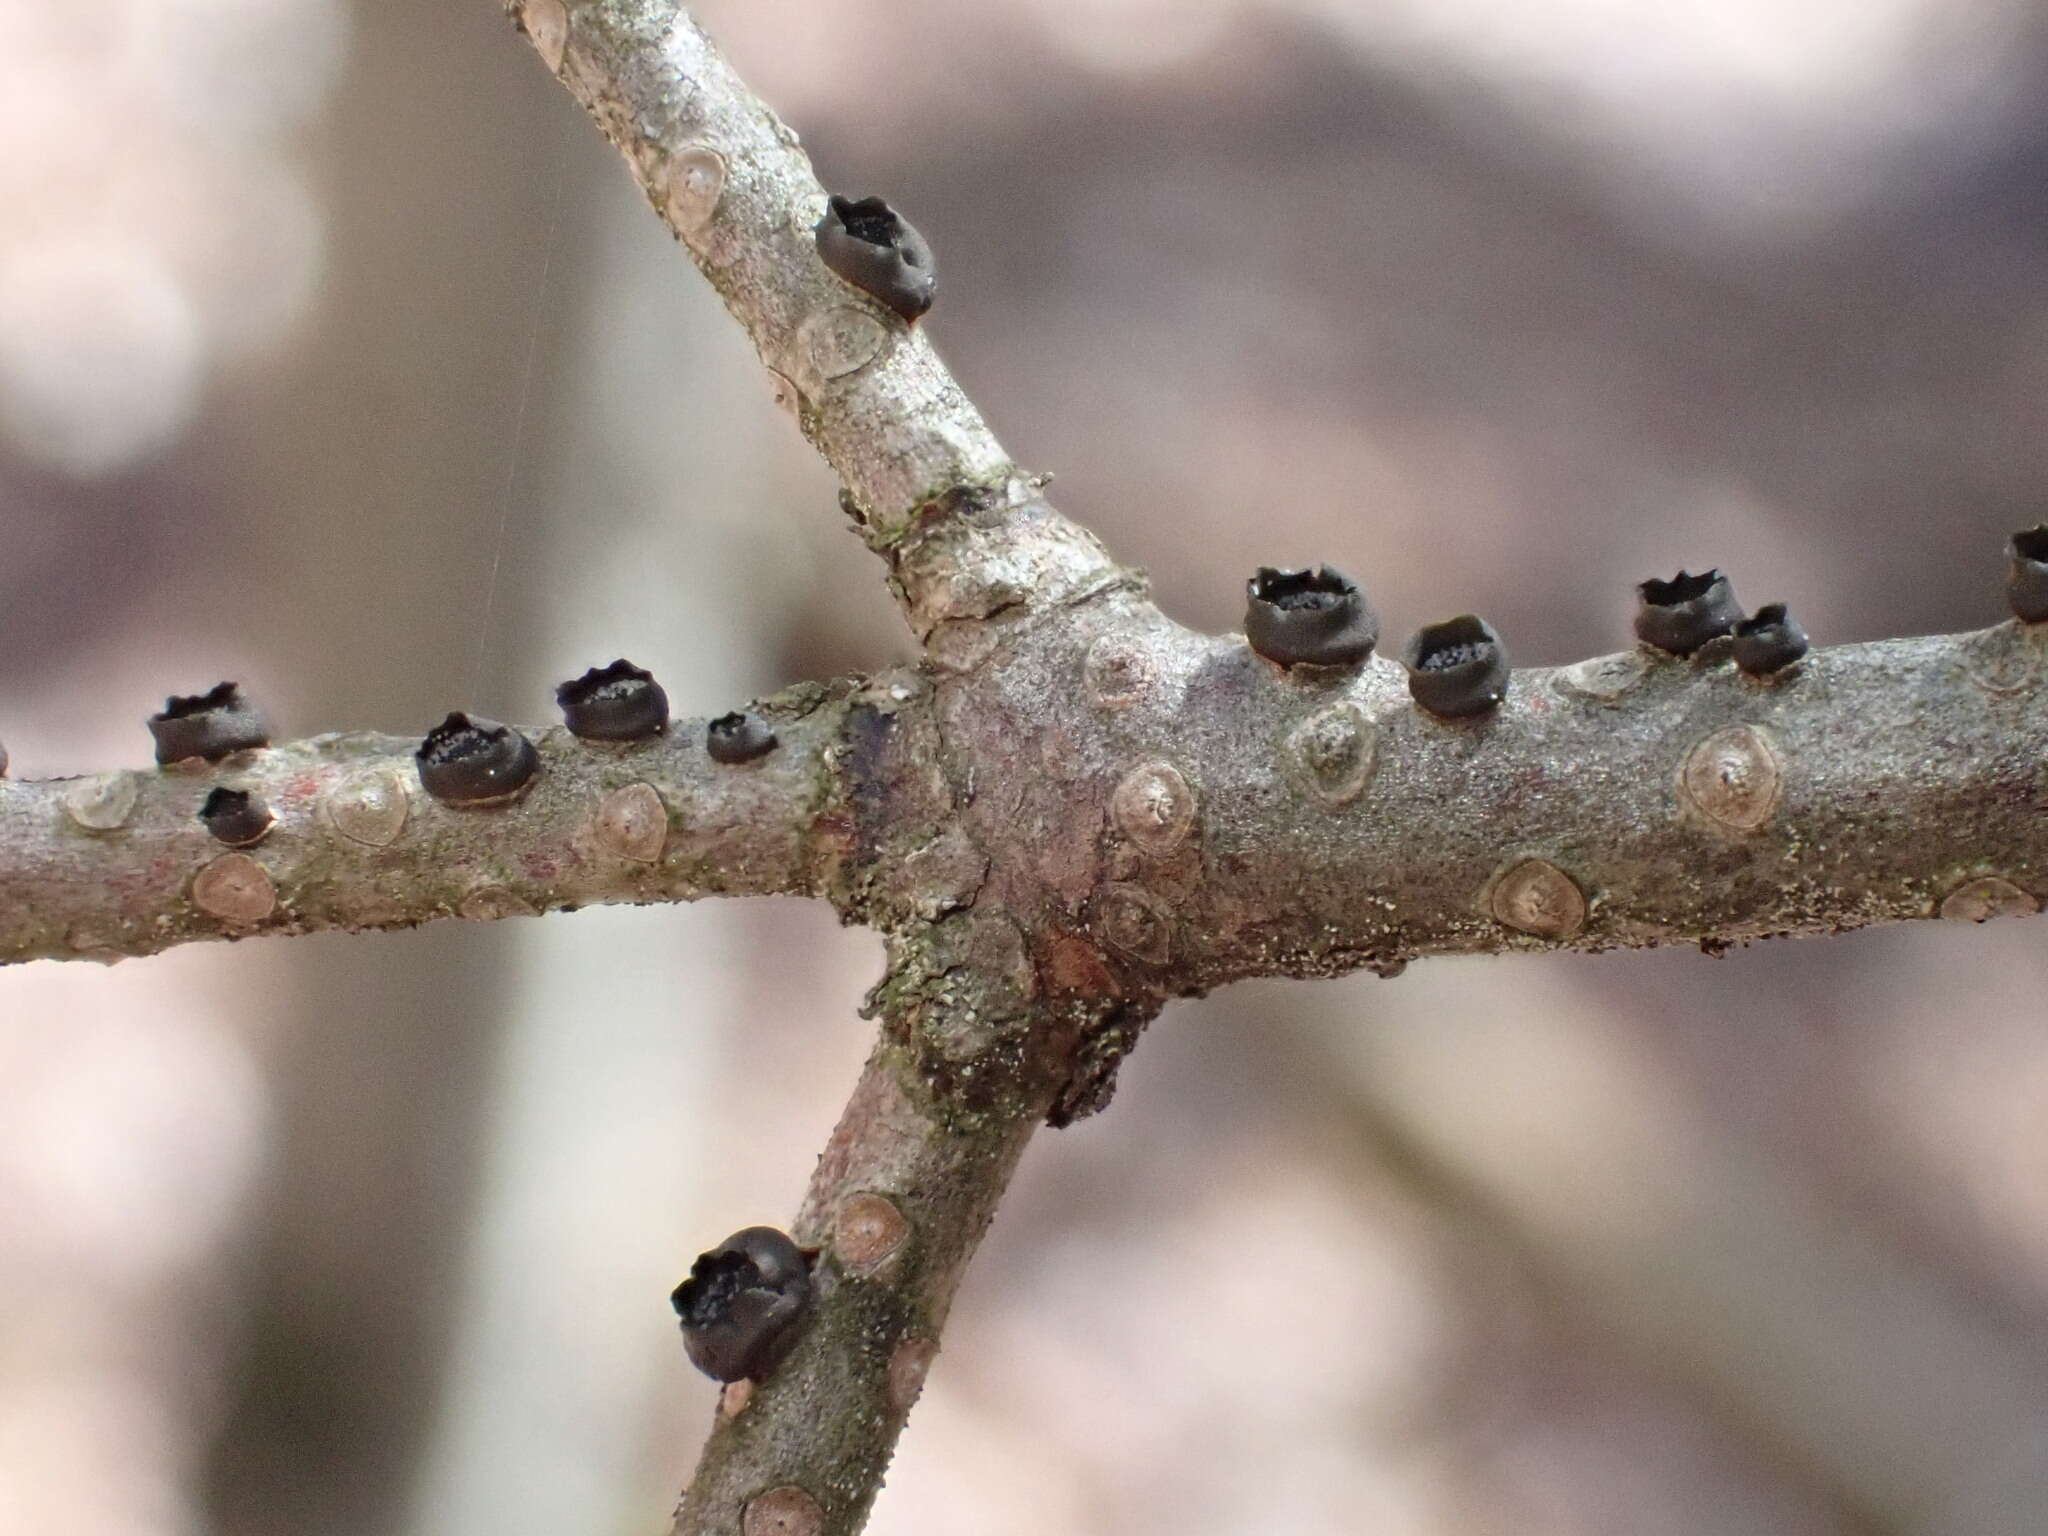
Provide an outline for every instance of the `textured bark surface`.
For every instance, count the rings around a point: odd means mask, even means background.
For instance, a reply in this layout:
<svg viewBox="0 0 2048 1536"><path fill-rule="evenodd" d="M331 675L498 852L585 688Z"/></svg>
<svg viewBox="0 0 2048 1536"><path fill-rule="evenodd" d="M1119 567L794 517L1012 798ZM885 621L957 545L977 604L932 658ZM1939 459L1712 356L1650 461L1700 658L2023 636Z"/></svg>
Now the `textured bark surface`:
<svg viewBox="0 0 2048 1536"><path fill-rule="evenodd" d="M818 1165L793 1231L798 1242L820 1250L813 1270L817 1313L792 1357L761 1386L728 1388L697 1470L676 1514L676 1530L754 1536L778 1506L819 1530L855 1530L865 1519L892 1450L933 1362L952 1296L1046 1104L1019 1104L1013 1114L963 1125L920 1100L914 1074L892 1046L884 1045L868 1065Z"/></svg>
<svg viewBox="0 0 2048 1536"><path fill-rule="evenodd" d="M827 201L794 132L746 89L691 18L669 0L620 0L592 4L540 0L509 7L549 65L628 160L642 187L749 335L811 442L836 470L861 513L870 543L885 544L902 535L921 505L955 486L999 484L1009 472L1007 455L921 333L832 274L816 257L813 232Z"/></svg>
<svg viewBox="0 0 2048 1536"><path fill-rule="evenodd" d="M331 734L224 759L50 781L0 781L0 962L52 957L118 960L198 940L318 931L399 928L446 916L487 920L605 903L685 900L712 894L820 894L834 858L825 754L858 687L791 689L761 706L779 736L779 748L755 764L721 767L705 754L705 722L674 720L663 735L641 743L586 743L559 726L525 729L541 753L541 773L515 802L469 809L444 805L422 791L413 755L418 741L364 733ZM259 795L277 818L260 842L232 849L212 837L198 815L212 789L223 787Z"/></svg>
<svg viewBox="0 0 2048 1536"><path fill-rule="evenodd" d="M1720 650L1685 661L1645 649L1516 675L1503 708L1475 722L1444 722L1413 706L1399 665L1377 658L1357 677L1305 679L1262 662L1238 637L1195 637L1134 606L1082 615L1064 649L1041 648L973 688L940 691L957 712L948 737L978 732L978 761L1013 753L1015 778L967 811L987 841L1023 832L1047 885L1047 925L1081 918L1119 962L1126 987L1184 994L1255 975L1331 975L1366 965L1388 973L1418 955L1566 946L1591 950L1680 942L1718 948L1764 936L1837 931L1879 921L2036 910L2048 877L2048 706L2039 679L2048 630L2011 623L1974 635L1890 641L1823 651L1773 684L1743 678Z"/></svg>
<svg viewBox="0 0 2048 1536"><path fill-rule="evenodd" d="M919 670L793 689L762 705L781 745L754 765L713 764L694 721L647 745L611 748L540 730L541 777L511 805L451 810L421 793L407 740L337 735L245 754L220 765L0 786L0 959L138 956L187 941L732 894L812 894L888 938L889 971L870 1000L881 1038L797 1216L796 1238L819 1251L815 1308L795 1351L761 1386L728 1391L676 1530L850 1534L863 1522L964 1270L1033 1128L1101 1108L1121 1057L1164 1001L1242 978L1394 971L1426 954L1732 943L1912 918L1982 919L2036 912L2048 887L2048 627L2009 622L1978 633L1824 649L1769 683L1742 676L1721 641L1684 660L1644 648L1516 676L1498 712L1452 723L1415 707L1402 668L1381 656L1355 672L1278 669L1243 641L1180 627L1006 455L919 329L826 270L812 242L826 199L792 133L749 93L674 0L526 0L509 8L544 60L622 151L640 184L755 343L773 388L842 480L845 505L926 651ZM260 843L224 849L195 815L217 784L260 792L280 818Z"/></svg>

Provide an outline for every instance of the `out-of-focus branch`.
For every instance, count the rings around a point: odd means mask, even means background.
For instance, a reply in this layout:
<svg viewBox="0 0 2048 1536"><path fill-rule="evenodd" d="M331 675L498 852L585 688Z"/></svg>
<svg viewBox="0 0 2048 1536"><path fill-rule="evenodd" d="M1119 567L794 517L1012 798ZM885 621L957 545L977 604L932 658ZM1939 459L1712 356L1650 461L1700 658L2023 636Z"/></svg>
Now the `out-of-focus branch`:
<svg viewBox="0 0 2048 1536"><path fill-rule="evenodd" d="M1690 1377L1779 1454L1812 1466L1884 1530L1962 1536L2029 1536L2048 1504L2048 1374L1964 1298L1815 1196L1790 1169L1771 1166L1749 1135L1711 1122L1592 1021L1574 1014L1510 1022L1451 1014L1418 1029L1387 1022L1329 1037L1396 1171L1471 1204L1580 1301L1588 1329L1651 1362L1658 1375Z"/></svg>
<svg viewBox="0 0 2048 1536"><path fill-rule="evenodd" d="M202 764L45 781L0 780L0 960L138 957L191 941L313 931L407 927L441 917L488 919L607 903L674 901L710 895L821 893L844 849L825 812L835 799L831 753L852 689L795 688L761 706L779 745L757 762L722 766L707 755L704 721L673 721L661 736L627 745L582 741L558 726L530 731L542 764L528 791L511 804L476 809L444 805L421 790L412 740L365 733L325 735ZM237 848L221 841L199 815L216 788L248 793L256 822L275 816L258 840Z"/></svg>
<svg viewBox="0 0 2048 1536"><path fill-rule="evenodd" d="M813 234L828 201L795 134L749 91L677 0L508 0L507 6L545 61L624 154L643 190L753 340L773 387L844 484L846 504L870 545L891 560L894 586L921 638L1006 608L1056 604L1123 577L1092 535L1051 511L1015 466L933 349L925 331L835 275L819 258Z"/></svg>
<svg viewBox="0 0 2048 1536"><path fill-rule="evenodd" d="M930 1093L907 1053L884 1037L822 1155L794 1230L799 1243L816 1248L813 1313L795 1350L762 1385L728 1386L697 1469L676 1513L674 1536L848 1536L862 1526L899 1434L932 1364L954 1292L1051 1094L1011 1102L1000 1112L966 1114Z"/></svg>

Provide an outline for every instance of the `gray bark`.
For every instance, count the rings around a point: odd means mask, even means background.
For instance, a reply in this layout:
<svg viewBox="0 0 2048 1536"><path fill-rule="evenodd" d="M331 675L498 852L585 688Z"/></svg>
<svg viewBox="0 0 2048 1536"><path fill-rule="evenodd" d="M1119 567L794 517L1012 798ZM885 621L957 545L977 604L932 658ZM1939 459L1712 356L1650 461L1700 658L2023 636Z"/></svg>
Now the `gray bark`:
<svg viewBox="0 0 2048 1536"><path fill-rule="evenodd" d="M703 721L673 721L663 735L640 744L581 743L560 726L529 730L544 768L516 803L472 809L441 804L421 789L410 740L363 733L327 735L205 762L49 781L0 781L0 962L54 957L117 960L207 938L407 927L442 916L486 920L607 902L676 901L711 894L816 893L830 849L819 835L823 758L853 687L792 689L761 705L781 744L763 761L731 768L708 759ZM212 838L198 813L216 786L259 795L277 818L259 842L233 849Z"/></svg>
<svg viewBox="0 0 2048 1536"><path fill-rule="evenodd" d="M543 730L539 782L513 805L448 809L421 794L403 741L320 737L205 768L0 786L0 959L141 955L191 940L744 893L808 893L888 937L891 968L872 1000L882 1036L797 1217L796 1237L820 1250L816 1309L795 1352L759 1389L729 1391L677 1520L678 1532L851 1533L862 1524L964 1271L1034 1125L1099 1109L1123 1054L1164 1001L1246 977L1396 970L1426 954L1735 943L1926 916L1971 920L2037 911L2048 884L2048 716L2041 679L2048 626L1821 650L1772 683L1740 676L1722 645L1684 661L1645 649L1516 676L1502 709L1475 722L1443 722L1412 704L1401 668L1382 658L1350 674L1283 672L1229 637L1182 629L1005 454L923 335L825 269L811 240L826 199L792 133L749 93L674 0L527 0L511 9L549 67L588 109L755 344L773 387L843 482L844 501L926 651L920 670L789 691L764 706L782 744L754 766L712 764L695 721L644 747L602 747ZM264 842L234 853L211 843L193 813L214 783L259 789L281 817Z"/></svg>

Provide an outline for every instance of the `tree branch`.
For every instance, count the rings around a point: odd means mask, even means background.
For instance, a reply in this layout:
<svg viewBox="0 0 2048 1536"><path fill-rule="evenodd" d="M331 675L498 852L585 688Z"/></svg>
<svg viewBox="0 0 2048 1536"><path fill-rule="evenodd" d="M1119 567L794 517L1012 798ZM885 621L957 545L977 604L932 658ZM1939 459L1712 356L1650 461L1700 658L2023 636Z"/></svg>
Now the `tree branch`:
<svg viewBox="0 0 2048 1536"><path fill-rule="evenodd" d="M850 1536L862 1524L963 1272L1034 1125L1097 1108L1121 1057L1159 1001L1244 977L1395 969L1424 953L1739 941L1934 914L1969 919L2038 909L2048 886L2048 719L2044 625L1820 651L1770 684L1736 675L1722 641L1684 662L1644 650L1516 676L1504 707L1475 721L1447 723L1416 708L1401 668L1381 657L1355 673L1283 671L1237 637L1199 636L1166 620L1090 534L1059 515L1010 461L918 328L833 275L812 242L827 201L793 135L746 90L675 0L510 0L540 54L622 150L639 182L748 332L807 436L843 479L846 501L927 651L924 672L789 693L764 705L781 745L753 764L712 763L698 722L638 747L606 747L541 730L539 780L509 807L454 810L420 793L409 740L339 735L239 755L215 768L0 786L0 959L145 954L193 939L411 923L719 893L814 893L890 938L882 1040L814 1177L795 1235L818 1249L816 1309L794 1353L756 1389L729 1391L675 1528L686 1536ZM247 790L278 816L260 840L232 850L196 816L213 787Z"/></svg>
<svg viewBox="0 0 2048 1536"><path fill-rule="evenodd" d="M844 849L826 812L837 796L830 752L857 688L797 687L757 706L778 735L778 747L756 763L721 766L706 755L704 721L673 721L661 737L619 745L580 740L558 726L529 731L542 765L529 791L509 806L469 809L446 806L421 791L413 754L418 741L368 733L334 734L235 755L222 762L49 781L0 781L0 960L139 957L191 941L314 931L398 928L452 915L481 920L607 903L643 903L722 895L827 893ZM260 840L240 848L224 845L198 816L214 788L248 791L277 818Z"/></svg>
<svg viewBox="0 0 2048 1536"><path fill-rule="evenodd" d="M1967 920L2037 911L2048 888L2048 625L2003 624L1975 634L1895 640L1819 651L1776 683L1755 683L1731 666L1724 641L1687 662L1645 648L1563 668L1516 671L1503 708L1473 723L1440 721L1412 704L1400 666L1379 657L1354 676L1313 678L1265 663L1236 636L1196 636L1136 602L1090 606L1058 654L993 668L942 694L949 743L975 760L984 790L964 814L979 844L1033 848L1051 922L1083 922L1136 994L1185 995L1256 975L1333 975L1365 965L1390 974L1416 955L1693 943L1715 950L1752 939L1938 916Z"/></svg>
<svg viewBox="0 0 2048 1536"><path fill-rule="evenodd" d="M1008 463L918 330L828 272L811 245L825 197L792 135L754 99L674 0L515 0L514 10L548 62L621 148L641 183L778 374L793 382L803 428L843 479L933 661L963 679L941 693L948 748L978 789L965 816L977 847L1043 849L1047 892L1012 881L1005 901L1034 933L1079 921L1117 962L1120 985L1139 995L1196 991L1242 976L1395 969L1417 954L1688 942L1715 948L1769 934L1825 931L1896 918L2035 910L2048 884L2035 764L2044 759L2035 626L1821 652L1772 685L1739 677L1719 644L1687 664L1642 651L1518 677L1506 708L1476 724L1444 724L1411 705L1400 668L1383 658L1348 683L1268 667L1236 637L1197 637L1162 618L1091 537L1052 510ZM1114 799L1123 785L1189 797L1171 848L1120 827Z"/></svg>
<svg viewBox="0 0 2048 1536"><path fill-rule="evenodd" d="M1002 1113L964 1114L924 1086L909 1055L885 1040L868 1064L819 1162L795 1226L797 1242L816 1249L813 1312L793 1353L761 1384L728 1386L698 1467L675 1515L674 1536L848 1536L859 1530L933 1358L953 1295L1050 1096L1010 1104Z"/></svg>
<svg viewBox="0 0 2048 1536"><path fill-rule="evenodd" d="M1013 463L931 346L926 332L830 272L815 250L814 233L828 200L793 132L749 91L677 0L508 0L507 7L546 62L624 155L644 192L749 335L805 435L838 474L866 542L891 561L893 585L920 637L941 647L997 610L1059 604L1130 577L1116 568L1094 536L1055 513ZM956 647L973 657L971 636Z"/></svg>
<svg viewBox="0 0 2048 1536"><path fill-rule="evenodd" d="M649 200L683 242L780 381L807 434L863 510L871 540L895 539L925 501L958 485L1000 485L1012 473L1008 457L919 330L834 276L816 256L813 232L827 201L793 132L752 94L675 0L514 0L508 6L545 61L626 157Z"/></svg>

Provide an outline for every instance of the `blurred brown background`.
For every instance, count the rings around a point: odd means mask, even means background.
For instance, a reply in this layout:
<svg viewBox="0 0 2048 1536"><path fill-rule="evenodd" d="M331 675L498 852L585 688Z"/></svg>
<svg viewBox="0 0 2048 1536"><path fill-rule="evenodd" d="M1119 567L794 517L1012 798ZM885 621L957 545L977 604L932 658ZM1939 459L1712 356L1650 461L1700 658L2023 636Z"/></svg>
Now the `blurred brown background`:
<svg viewBox="0 0 2048 1536"><path fill-rule="evenodd" d="M1473 606L1535 664L1619 648L1635 579L1718 562L1750 602L1788 599L1823 643L1995 621L2001 539L2048 504L2048 24L2029 0L1746 0L1662 9L1601 0L1020 0L706 0L699 13L808 144L828 186L895 199L933 240L943 280L931 331L1006 442L1197 626L1234 628L1251 567L1331 558L1365 578L1393 632ZM881 1533L1356 1533L1384 1536L2035 1536L2048 1527L2048 968L2035 924L1894 930L1738 952L1428 964L1395 981L1245 988L1168 1013L1130 1065L1112 1113L1038 1144L973 1276L872 1528ZM551 682L621 653L657 670L682 713L909 654L879 581L736 331L492 0L0 0L0 732L28 777L148 761L142 720L164 694L240 678L292 734L354 726L418 732L450 707L546 719ZM787 1217L867 1044L853 1011L879 950L800 904L729 904L184 951L112 970L35 964L0 976L0 1530L100 1536L533 1536L659 1529L713 1401L683 1360L665 1296L695 1251L739 1224Z"/></svg>

